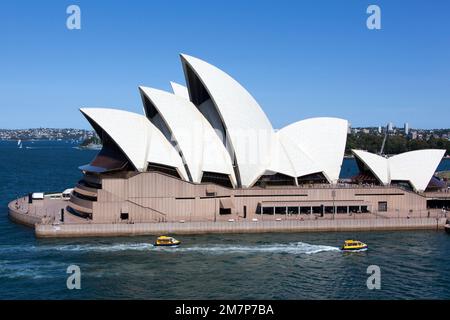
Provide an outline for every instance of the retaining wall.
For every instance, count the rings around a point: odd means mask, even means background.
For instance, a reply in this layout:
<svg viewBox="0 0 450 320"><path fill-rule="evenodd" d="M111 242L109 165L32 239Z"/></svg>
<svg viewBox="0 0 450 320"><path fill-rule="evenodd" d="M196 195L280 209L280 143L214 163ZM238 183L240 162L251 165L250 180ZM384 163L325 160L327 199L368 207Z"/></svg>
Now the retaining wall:
<svg viewBox="0 0 450 320"><path fill-rule="evenodd" d="M25 213L15 209L10 204L8 207L9 214L9 218L13 221L17 223L22 224L29 227L34 227L35 225L36 224L41 222L42 218L38 216Z"/></svg>
<svg viewBox="0 0 450 320"><path fill-rule="evenodd" d="M35 227L35 232L37 237L71 237L126 236L149 235L176 234L228 233L253 233L276 232L306 232L341 231L364 231L387 230L402 230L439 229L443 228L446 219L426 218L391 218L389 219L375 219L333 220L289 221L225 222L197 222L175 223L141 223L129 224L125 223L109 224L98 224L94 223L82 224L64 224L56 225L42 224L38 223Z"/></svg>

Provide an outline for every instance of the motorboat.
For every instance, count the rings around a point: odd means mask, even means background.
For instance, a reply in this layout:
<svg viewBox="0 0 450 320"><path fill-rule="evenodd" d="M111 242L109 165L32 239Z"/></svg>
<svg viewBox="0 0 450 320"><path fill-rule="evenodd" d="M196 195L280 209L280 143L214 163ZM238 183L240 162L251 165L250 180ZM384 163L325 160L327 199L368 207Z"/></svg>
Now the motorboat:
<svg viewBox="0 0 450 320"><path fill-rule="evenodd" d="M354 240L346 240L341 248L342 251L361 251L366 250L368 249L368 245L360 241Z"/></svg>
<svg viewBox="0 0 450 320"><path fill-rule="evenodd" d="M157 238L154 244L154 246L176 246L180 244L181 242L178 240L172 237L166 236L161 236Z"/></svg>

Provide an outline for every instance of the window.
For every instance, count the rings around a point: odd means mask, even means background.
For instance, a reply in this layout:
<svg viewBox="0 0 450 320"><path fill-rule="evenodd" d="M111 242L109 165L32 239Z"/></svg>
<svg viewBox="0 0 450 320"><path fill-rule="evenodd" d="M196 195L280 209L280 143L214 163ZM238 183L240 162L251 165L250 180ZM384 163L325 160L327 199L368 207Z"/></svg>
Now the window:
<svg viewBox="0 0 450 320"><path fill-rule="evenodd" d="M97 201L97 197L93 196L89 196L82 194L79 193L75 191L73 191L72 194L75 197L83 200L90 201Z"/></svg>
<svg viewBox="0 0 450 320"><path fill-rule="evenodd" d="M220 208L219 210L219 214L222 215L227 215L231 214L231 208Z"/></svg>
<svg viewBox="0 0 450 320"><path fill-rule="evenodd" d="M331 214L329 213L334 213L334 207L332 206L325 206L325 213Z"/></svg>
<svg viewBox="0 0 450 320"><path fill-rule="evenodd" d="M268 214L273 215L274 213L274 208L272 207L263 207L263 214Z"/></svg>
<svg viewBox="0 0 450 320"><path fill-rule="evenodd" d="M300 207L300 214L311 214L311 207Z"/></svg>
<svg viewBox="0 0 450 320"><path fill-rule="evenodd" d="M313 213L315 214L322 213L323 208L320 206L314 206L313 209Z"/></svg>
<svg viewBox="0 0 450 320"><path fill-rule="evenodd" d="M275 214L286 214L286 207L276 207L275 210Z"/></svg>
<svg viewBox="0 0 450 320"><path fill-rule="evenodd" d="M295 178L279 173L275 173L277 174L269 175L262 175L254 185L255 186L263 187L263 188L267 186L291 186L295 185Z"/></svg>
<svg viewBox="0 0 450 320"><path fill-rule="evenodd" d="M345 206L337 206L336 209L336 213L341 214L346 214L347 212L347 207Z"/></svg>
<svg viewBox="0 0 450 320"><path fill-rule="evenodd" d="M357 213L359 210L359 206L350 206L349 209L350 212L353 213Z"/></svg>
<svg viewBox="0 0 450 320"><path fill-rule="evenodd" d="M387 212L387 202L385 201L381 201L379 202L378 203L378 211L381 212Z"/></svg>
<svg viewBox="0 0 450 320"><path fill-rule="evenodd" d="M211 172L207 172L205 171L202 176L201 183L212 183L229 188L232 188L233 186L230 179L229 175L216 173Z"/></svg>
<svg viewBox="0 0 450 320"><path fill-rule="evenodd" d="M120 215L121 220L128 220L129 218L129 214L127 213L123 213L123 211Z"/></svg>
<svg viewBox="0 0 450 320"><path fill-rule="evenodd" d="M180 177L176 168L164 165L152 163L149 163L147 169L147 171L151 172L154 171L160 172L180 179Z"/></svg>
<svg viewBox="0 0 450 320"><path fill-rule="evenodd" d="M92 213L87 213L80 211L76 210L69 206L68 207L67 205L66 210L72 214L82 218L88 219L92 219Z"/></svg>

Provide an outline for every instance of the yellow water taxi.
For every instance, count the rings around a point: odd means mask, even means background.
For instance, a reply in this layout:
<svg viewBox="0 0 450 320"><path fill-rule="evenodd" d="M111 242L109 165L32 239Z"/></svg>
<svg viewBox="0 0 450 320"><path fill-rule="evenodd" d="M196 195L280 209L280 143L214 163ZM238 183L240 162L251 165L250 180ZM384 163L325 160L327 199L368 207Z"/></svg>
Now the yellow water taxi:
<svg viewBox="0 0 450 320"><path fill-rule="evenodd" d="M172 237L165 236L161 236L157 238L154 244L154 246L176 246L180 244L181 242L178 240Z"/></svg>
<svg viewBox="0 0 450 320"><path fill-rule="evenodd" d="M356 240L346 240L344 243L344 244L341 249L341 250L346 251L352 251L367 250L368 248L367 244L364 243Z"/></svg>

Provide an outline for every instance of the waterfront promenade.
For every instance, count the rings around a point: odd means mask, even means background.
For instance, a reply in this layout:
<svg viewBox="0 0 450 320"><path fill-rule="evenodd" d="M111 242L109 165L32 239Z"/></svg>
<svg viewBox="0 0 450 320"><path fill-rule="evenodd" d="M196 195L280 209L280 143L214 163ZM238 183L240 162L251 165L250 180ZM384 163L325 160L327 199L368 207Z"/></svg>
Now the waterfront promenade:
<svg viewBox="0 0 450 320"><path fill-rule="evenodd" d="M263 221L251 222L247 221L231 222L207 222L163 223L133 223L99 224L36 224L35 229L36 236L46 238L52 237L56 238L73 237L125 236L161 235L162 234L194 234L217 233L256 233L279 232L316 232L339 231L368 231L391 230L419 230L424 229L435 230L442 229L446 220L445 218L390 218L388 219L345 219L305 220Z"/></svg>
<svg viewBox="0 0 450 320"><path fill-rule="evenodd" d="M398 212L355 214L351 215L343 214L327 214L323 216L311 215L271 216L252 221L241 219L230 219L230 221L205 222L197 221L189 221L150 223L135 223L131 222L111 223L93 223L66 213L64 219L64 224L61 220L60 212L65 204L65 200L46 198L41 206L29 206L25 197L9 203L9 215L12 220L34 228L36 236L45 238L52 237L88 237L178 234L231 233L297 232L355 231L399 230L442 229L446 221L446 215L440 210L430 210L426 212L418 212L406 215Z"/></svg>

